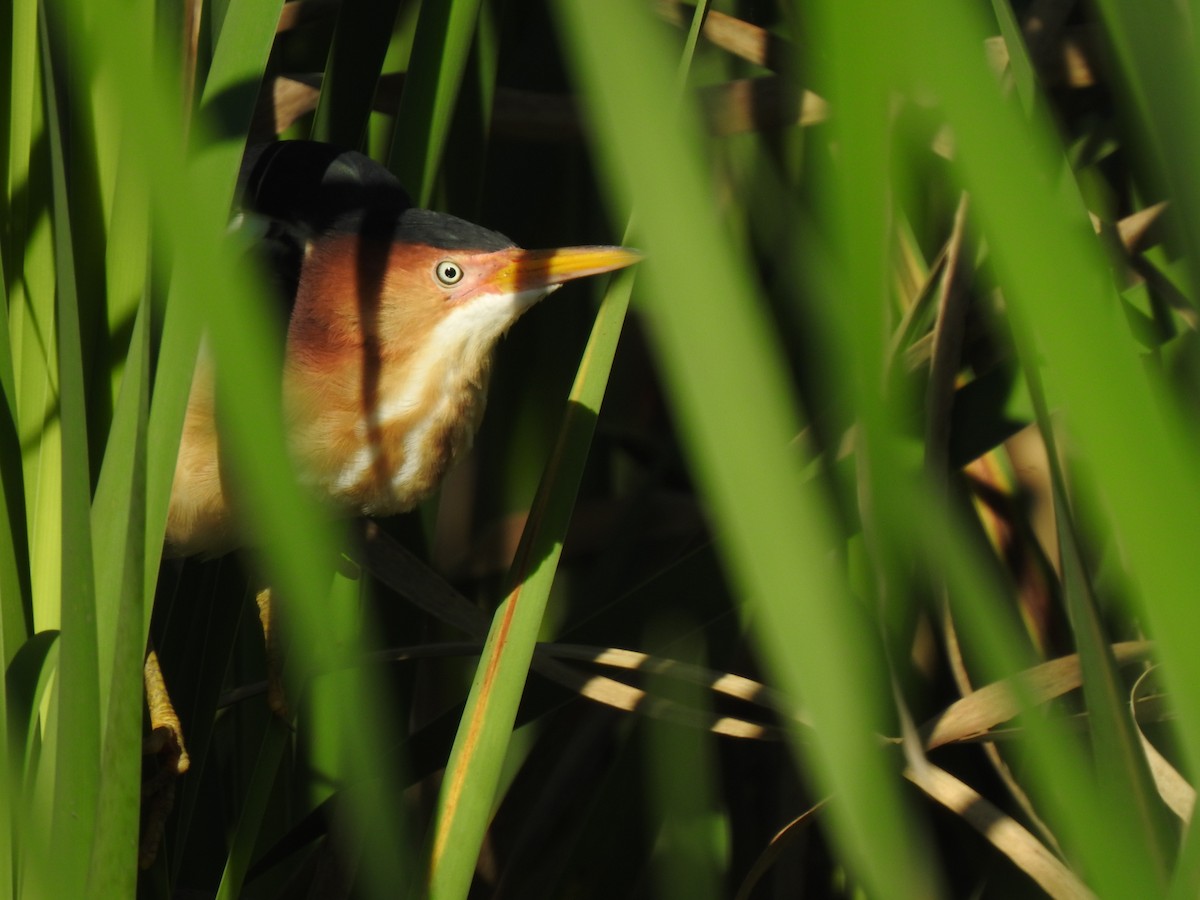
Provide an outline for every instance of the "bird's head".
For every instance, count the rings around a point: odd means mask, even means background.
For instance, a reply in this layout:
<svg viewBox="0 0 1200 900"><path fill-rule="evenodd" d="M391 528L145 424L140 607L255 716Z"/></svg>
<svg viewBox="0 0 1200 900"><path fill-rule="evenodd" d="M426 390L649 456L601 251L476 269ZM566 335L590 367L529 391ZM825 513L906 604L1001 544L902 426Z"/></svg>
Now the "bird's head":
<svg viewBox="0 0 1200 900"><path fill-rule="evenodd" d="M409 208L385 230L359 222L354 229L334 230L311 242L303 266L289 340L291 352L318 354L329 352L376 352L381 362L407 363L420 357L461 360L467 366L486 357L499 338L530 307L568 281L625 268L641 259L636 251L614 246L584 246L542 250L523 250L501 234L444 214Z"/></svg>
<svg viewBox="0 0 1200 900"><path fill-rule="evenodd" d="M523 250L499 234L442 214L408 210L402 226L383 233L370 228L328 233L309 243L289 328L285 388L292 424L292 443L306 481L341 506L373 514L406 510L433 490L447 468L469 447L483 409L492 349L505 331L531 306L567 281L626 267L641 258L635 251L611 246L572 247L550 250Z"/></svg>
<svg viewBox="0 0 1200 900"><path fill-rule="evenodd" d="M240 175L241 221L259 224L263 266L289 310L282 393L290 448L302 481L333 508L356 514L385 515L410 509L434 491L449 466L469 448L484 408L490 353L500 336L533 304L569 280L628 267L641 255L620 247L592 246L526 251L501 234L445 214L415 208L390 171L361 154L310 141L285 141L249 149ZM232 507L226 495L214 408L211 369L202 369L193 386L171 500L166 544L174 553L223 552L239 540Z"/></svg>
<svg viewBox="0 0 1200 900"><path fill-rule="evenodd" d="M575 247L553 250L525 251L504 235L456 217L415 207L395 177L385 168L362 154L311 141L286 141L250 148L244 161L239 187L244 210L274 223L276 240L271 241L278 277L295 303L290 316L289 355L340 354L353 349L377 349L392 361L403 361L422 348L441 347L444 353L483 358L495 342L526 309L568 280L626 267L641 258L636 252L617 247Z"/></svg>
<svg viewBox="0 0 1200 900"><path fill-rule="evenodd" d="M620 269L637 261L638 253L623 248L602 246L572 247L547 250L526 250L515 246L499 249L449 249L424 245L410 245L396 248L385 278L380 324L382 341L403 342L405 335L425 329L429 339L439 347L438 355L459 354L468 359L483 356L525 311L569 280Z"/></svg>

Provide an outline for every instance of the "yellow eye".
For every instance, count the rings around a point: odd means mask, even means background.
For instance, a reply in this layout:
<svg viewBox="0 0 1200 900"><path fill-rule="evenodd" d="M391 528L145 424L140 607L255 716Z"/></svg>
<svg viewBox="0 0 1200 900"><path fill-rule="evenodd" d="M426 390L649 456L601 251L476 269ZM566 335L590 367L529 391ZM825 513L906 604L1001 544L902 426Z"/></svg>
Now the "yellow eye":
<svg viewBox="0 0 1200 900"><path fill-rule="evenodd" d="M463 269L457 262L448 259L438 262L435 268L435 274L438 281L445 286L453 286L462 280L463 276Z"/></svg>

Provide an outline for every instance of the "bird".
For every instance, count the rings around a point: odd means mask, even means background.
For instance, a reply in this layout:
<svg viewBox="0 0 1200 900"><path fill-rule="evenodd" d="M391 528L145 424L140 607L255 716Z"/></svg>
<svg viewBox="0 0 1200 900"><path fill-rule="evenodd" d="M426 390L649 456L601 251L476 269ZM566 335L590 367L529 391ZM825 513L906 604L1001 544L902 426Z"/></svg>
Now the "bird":
<svg viewBox="0 0 1200 900"><path fill-rule="evenodd" d="M468 452L484 411L494 349L503 335L532 306L570 280L624 269L642 259L636 249L597 245L526 251L503 234L451 215L416 207L393 173L364 154L318 141L288 140L248 148L239 173L237 223L259 234L257 252L287 314L281 390L288 450L299 484L335 515L379 517L408 511L433 494L450 467ZM170 495L163 557L216 557L244 547L253 539L244 529L220 431L213 360L202 343L192 380ZM173 781L189 767L182 726L171 704L152 643L143 671L152 724L147 749L161 757L166 786L143 821L142 866L152 863L173 791ZM258 592L259 610L271 657L270 588Z"/></svg>
<svg viewBox="0 0 1200 900"><path fill-rule="evenodd" d="M285 428L291 457L302 486L333 511L347 515L386 516L410 510L434 492L449 468L469 451L484 410L494 347L524 312L568 281L628 267L642 258L637 251L617 246L582 246L526 251L502 234L448 214L416 208L391 171L364 155L320 142L294 140L253 147L246 155L239 180L242 212L267 223L263 242L271 273L289 308L282 380ZM166 556L218 556L245 543L219 434L211 357L202 351L192 384L170 497L165 543Z"/></svg>

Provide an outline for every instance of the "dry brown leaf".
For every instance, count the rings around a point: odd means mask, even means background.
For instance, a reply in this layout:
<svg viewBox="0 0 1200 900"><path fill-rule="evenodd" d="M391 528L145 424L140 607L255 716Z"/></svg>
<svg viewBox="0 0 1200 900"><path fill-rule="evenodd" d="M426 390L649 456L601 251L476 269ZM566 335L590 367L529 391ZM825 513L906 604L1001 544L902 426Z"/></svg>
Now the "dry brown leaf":
<svg viewBox="0 0 1200 900"><path fill-rule="evenodd" d="M701 29L701 35L712 44L744 60L769 69L778 70L797 57L797 50L794 45L772 34L765 29L710 8L705 14ZM694 11L694 6L670 0L660 0L655 4L658 15L666 21L681 27L689 27Z"/></svg>
<svg viewBox="0 0 1200 900"><path fill-rule="evenodd" d="M1013 688L1014 679L1010 678L983 687L958 700L922 727L927 749L982 736L995 726L1013 718L1021 711L1021 705ZM1039 704L1061 696L1081 685L1081 670L1078 655L1073 654L1037 665L1015 677L1020 679L1032 703ZM1113 645L1112 649L1117 665L1124 665L1146 659L1153 647L1150 641L1130 641Z"/></svg>
<svg viewBox="0 0 1200 900"><path fill-rule="evenodd" d="M962 818L1054 898L1090 898L1095 896L1072 871L1026 829L969 786L938 766L926 765L919 772L911 768L905 771L905 776L929 796Z"/></svg>
<svg viewBox="0 0 1200 900"><path fill-rule="evenodd" d="M1196 790L1161 753L1145 735L1136 712L1137 706L1143 699L1139 694L1152 670L1148 670L1140 677L1131 690L1131 705L1135 710L1134 723L1157 790L1166 805L1185 825L1190 824L1196 801Z"/></svg>

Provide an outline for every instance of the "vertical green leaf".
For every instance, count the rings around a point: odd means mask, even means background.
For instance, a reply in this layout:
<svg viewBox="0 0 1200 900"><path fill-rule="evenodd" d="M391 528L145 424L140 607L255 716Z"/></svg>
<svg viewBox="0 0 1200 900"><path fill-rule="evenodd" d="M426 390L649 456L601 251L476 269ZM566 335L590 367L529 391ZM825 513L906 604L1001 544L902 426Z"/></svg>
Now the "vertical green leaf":
<svg viewBox="0 0 1200 900"><path fill-rule="evenodd" d="M651 826L658 825L654 864L655 896L668 900L715 900L721 896L728 862L726 839L715 796L719 779L714 735L690 733L690 729L675 724L652 720L645 721L647 801L643 813L652 818ZM703 665L703 648L692 621L669 618L651 623L646 645L668 647L675 661ZM704 709L710 700L699 686L663 677L651 680L651 694L674 701L686 709Z"/></svg>
<svg viewBox="0 0 1200 900"><path fill-rule="evenodd" d="M462 897L469 889L495 796L511 733L561 553L632 290L631 275L617 276L599 312L568 400L560 432L540 483L508 579L510 591L495 613L447 764L434 825L427 889L432 898Z"/></svg>
<svg viewBox="0 0 1200 900"><path fill-rule="evenodd" d="M28 592L21 582L26 558L23 545L24 517L20 462L15 424L15 399L7 323L3 267L0 263L0 661L6 669L10 660L9 645L16 647L17 637ZM0 680L0 784L4 789L0 805L0 900L11 898L14 881L14 850L13 835L19 790L19 771L11 754L8 719L7 678Z"/></svg>
<svg viewBox="0 0 1200 900"><path fill-rule="evenodd" d="M330 57L321 84L321 93L313 124L311 138L354 149L362 147L382 65L388 49L400 4L394 0L383 2L346 2L341 5L330 51Z"/></svg>
<svg viewBox="0 0 1200 900"><path fill-rule="evenodd" d="M813 764L821 789L838 793L832 816L841 852L873 893L925 897L934 891L934 871L901 799L898 772L878 753L873 734L882 724L888 690L863 622L855 613L842 575L834 565L831 511L820 492L802 483L799 463L787 448L796 431L795 402L786 383L779 345L772 337L743 258L722 228L700 153L703 143L693 111L678 108L668 86L674 82L665 46L642 10L625 1L598 6L568 1L557 5L611 189L620 203L634 199L648 257L642 281L661 360L695 471L712 512L717 536L734 583L751 605L763 653L778 681L810 710L816 738L800 752ZM619 44L637 66L613 65L606 48ZM857 691L829 680L827 672L854 671ZM738 365L717 365L730 358Z"/></svg>
<svg viewBox="0 0 1200 900"><path fill-rule="evenodd" d="M54 234L56 271L59 406L62 440L62 598L59 678L54 710L56 725L54 805L51 838L53 846L91 847L99 794L101 733L99 701L94 571L92 561L90 474L81 342L71 226L61 128L57 106L60 94L55 90L49 31L43 18L41 33L47 133L53 190L52 222ZM89 853L69 854L54 870L54 883L64 896L77 896L84 891Z"/></svg>
<svg viewBox="0 0 1200 900"><path fill-rule="evenodd" d="M88 896L130 896L136 889L140 810L140 758L130 751L140 742L143 713L142 663L146 645L143 604L147 592L144 584L146 439L149 399L149 303L144 302L132 335L129 358L92 511L97 557L108 562L97 569L96 586L98 607L110 609L104 620L108 627L100 636L100 709L104 729L101 761L103 773L87 887Z"/></svg>
<svg viewBox="0 0 1200 900"><path fill-rule="evenodd" d="M443 3L422 3L391 149L389 165L421 207L429 204L450 126L455 101L467 63L481 0L449 0Z"/></svg>
<svg viewBox="0 0 1200 900"><path fill-rule="evenodd" d="M42 105L39 101L44 95L38 54L37 3L22 3L13 5L11 64L13 72L8 124L7 173L8 214L4 225L8 246L8 315L17 392L18 436L23 456L33 622L38 628L58 626L61 573L61 457L57 387L57 341L54 320L55 279L48 211L51 204L48 175L43 162L45 142Z"/></svg>

